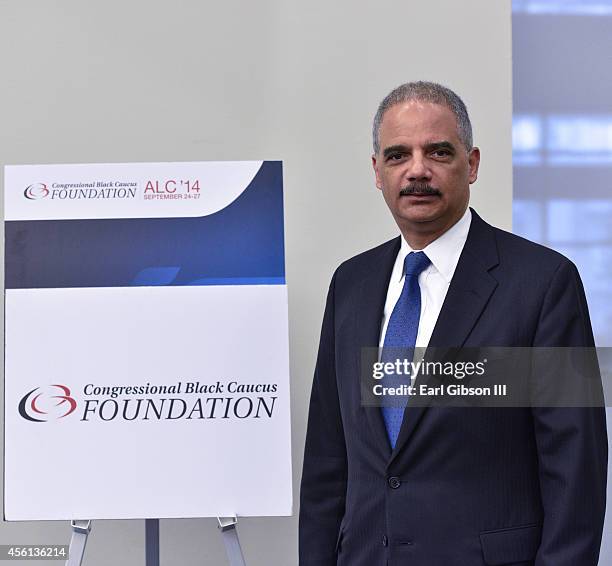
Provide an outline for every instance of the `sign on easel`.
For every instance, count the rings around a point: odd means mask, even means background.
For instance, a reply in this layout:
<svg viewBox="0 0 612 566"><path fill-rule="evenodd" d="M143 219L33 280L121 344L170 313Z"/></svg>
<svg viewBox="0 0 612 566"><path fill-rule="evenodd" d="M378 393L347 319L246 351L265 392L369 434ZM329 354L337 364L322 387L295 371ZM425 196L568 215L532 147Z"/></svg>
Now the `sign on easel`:
<svg viewBox="0 0 612 566"><path fill-rule="evenodd" d="M281 162L204 162L119 164L7 166L5 172L5 516L6 520L103 519L249 516L286 516L292 513L287 297L284 264L282 173Z"/></svg>

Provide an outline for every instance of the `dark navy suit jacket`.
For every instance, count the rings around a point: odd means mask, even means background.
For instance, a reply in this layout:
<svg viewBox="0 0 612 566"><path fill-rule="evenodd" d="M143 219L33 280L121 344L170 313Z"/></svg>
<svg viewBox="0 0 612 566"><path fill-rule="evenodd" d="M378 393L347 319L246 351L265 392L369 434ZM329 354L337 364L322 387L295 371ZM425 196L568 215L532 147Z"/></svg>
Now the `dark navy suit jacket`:
<svg viewBox="0 0 612 566"><path fill-rule="evenodd" d="M391 450L379 408L360 405L360 348L378 346L381 319L391 272L401 241L397 238L344 262L336 271L329 288L311 396L300 499L299 554L301 566L596 566L604 521L607 468L607 439L604 408L493 408L423 407L407 405L396 448ZM575 266L563 255L486 224L473 210L471 227L430 342L430 346L592 346L594 342L583 288Z"/></svg>

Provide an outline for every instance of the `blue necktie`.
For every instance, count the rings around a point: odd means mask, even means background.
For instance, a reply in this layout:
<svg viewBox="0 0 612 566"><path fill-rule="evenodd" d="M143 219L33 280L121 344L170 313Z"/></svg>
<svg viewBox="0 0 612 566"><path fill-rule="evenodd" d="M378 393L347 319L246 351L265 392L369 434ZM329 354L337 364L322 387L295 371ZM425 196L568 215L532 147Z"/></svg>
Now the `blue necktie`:
<svg viewBox="0 0 612 566"><path fill-rule="evenodd" d="M421 296L418 278L421 272L429 266L430 260L424 252L410 252L405 259L404 266L405 280L401 294L391 314L384 339L383 350L381 357L381 362L394 362L399 358L398 349L403 349L402 355L414 352L419 323L421 307ZM404 414L405 401L401 402L401 406L390 406L393 402L393 398L387 397L384 401L385 405L381 409L392 450L397 441Z"/></svg>

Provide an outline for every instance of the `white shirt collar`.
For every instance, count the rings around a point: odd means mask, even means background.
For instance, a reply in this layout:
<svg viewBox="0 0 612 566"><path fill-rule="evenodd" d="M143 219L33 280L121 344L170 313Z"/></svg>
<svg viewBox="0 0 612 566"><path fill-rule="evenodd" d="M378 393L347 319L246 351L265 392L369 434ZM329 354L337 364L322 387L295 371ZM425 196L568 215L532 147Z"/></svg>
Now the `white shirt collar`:
<svg viewBox="0 0 612 566"><path fill-rule="evenodd" d="M422 251L427 255L430 260L432 265L426 269L435 268L449 284L452 278L468 235L472 217L469 206L462 217L454 225L435 240L426 246ZM401 246L399 254L399 263L402 267L399 273L399 279L403 279L403 267L405 258L409 253L418 250L413 250L402 236L401 239Z"/></svg>

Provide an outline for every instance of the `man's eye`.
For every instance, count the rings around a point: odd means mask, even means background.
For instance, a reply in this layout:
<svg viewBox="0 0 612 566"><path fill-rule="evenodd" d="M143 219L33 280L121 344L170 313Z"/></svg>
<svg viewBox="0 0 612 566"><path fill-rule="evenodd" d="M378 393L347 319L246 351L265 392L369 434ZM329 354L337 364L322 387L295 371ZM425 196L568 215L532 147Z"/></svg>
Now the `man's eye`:
<svg viewBox="0 0 612 566"><path fill-rule="evenodd" d="M447 157L451 155L451 153L449 150L443 149L438 149L433 152L433 155L436 157Z"/></svg>
<svg viewBox="0 0 612 566"><path fill-rule="evenodd" d="M395 160L401 159L403 156L403 154L399 153L393 153L388 156L388 160L392 161Z"/></svg>

